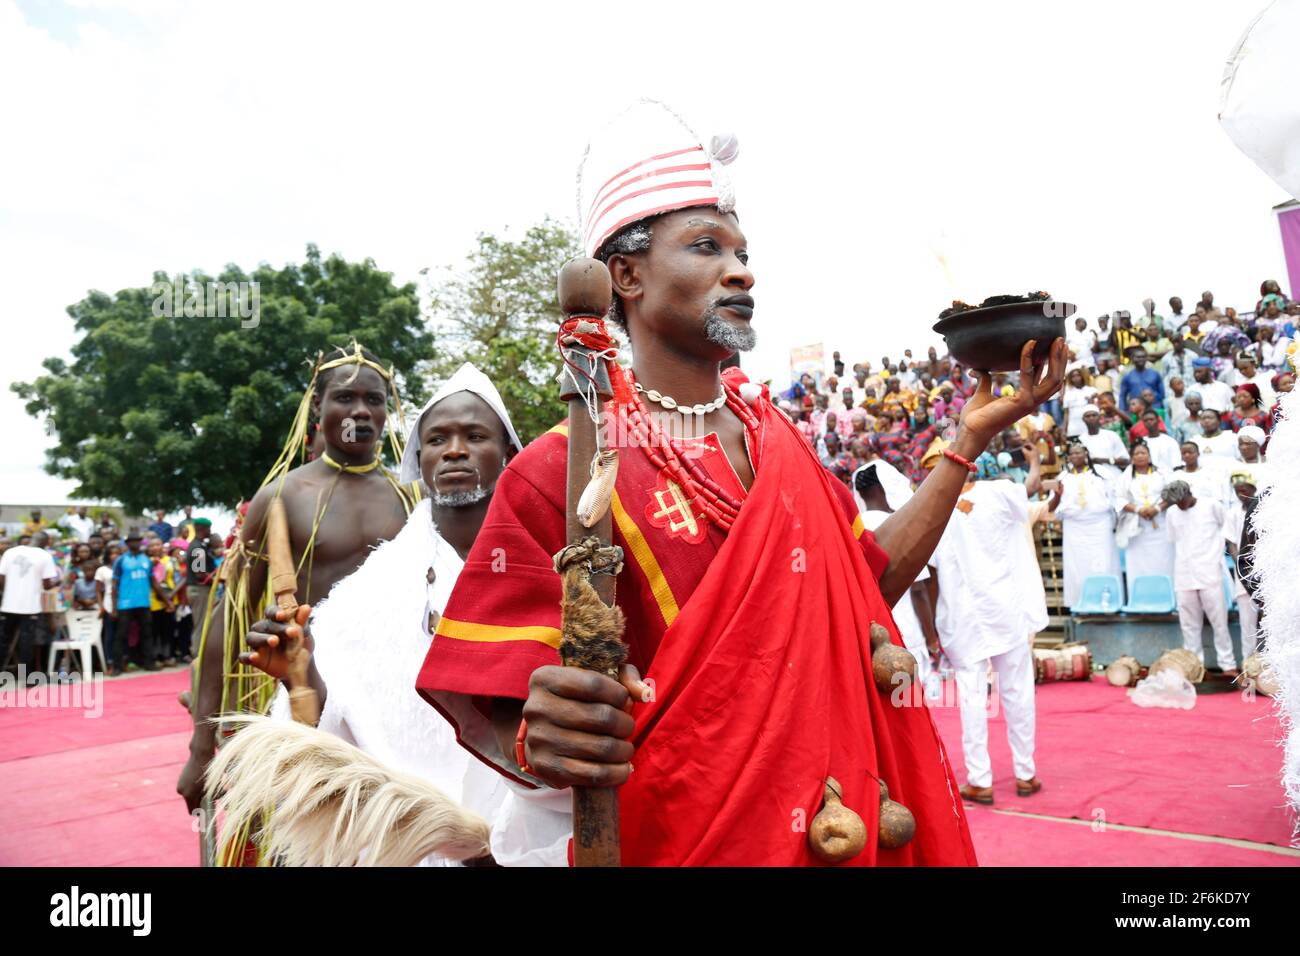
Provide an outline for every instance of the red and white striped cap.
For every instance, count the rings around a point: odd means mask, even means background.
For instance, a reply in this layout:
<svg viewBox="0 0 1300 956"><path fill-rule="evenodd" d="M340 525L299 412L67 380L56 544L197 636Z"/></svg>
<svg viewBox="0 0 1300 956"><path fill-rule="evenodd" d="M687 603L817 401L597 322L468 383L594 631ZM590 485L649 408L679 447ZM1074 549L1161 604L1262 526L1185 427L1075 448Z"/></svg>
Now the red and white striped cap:
<svg viewBox="0 0 1300 956"><path fill-rule="evenodd" d="M707 150L700 138L676 113L658 101L640 100L617 116L590 143L580 166L578 178L578 211L586 254L592 257L611 236L631 223L662 213L697 206L716 206L725 213L734 209L734 191L723 165L734 160L739 148L734 136L714 136Z"/></svg>

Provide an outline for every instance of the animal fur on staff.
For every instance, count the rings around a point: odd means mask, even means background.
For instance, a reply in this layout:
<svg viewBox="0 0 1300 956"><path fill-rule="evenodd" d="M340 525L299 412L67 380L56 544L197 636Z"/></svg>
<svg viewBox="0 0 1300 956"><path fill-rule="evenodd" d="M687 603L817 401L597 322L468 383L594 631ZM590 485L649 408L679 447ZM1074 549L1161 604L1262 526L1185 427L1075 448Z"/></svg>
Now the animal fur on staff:
<svg viewBox="0 0 1300 956"><path fill-rule="evenodd" d="M413 866L432 852L457 861L482 857L489 853L489 827L484 819L464 809L422 779L389 769L353 745L315 728L255 716L239 717L240 731L224 744L205 773L207 792L219 801L224 815L222 833L238 835L248 826L261 827L254 835L265 859L289 866ZM231 851L229 836L220 849L222 856Z"/></svg>

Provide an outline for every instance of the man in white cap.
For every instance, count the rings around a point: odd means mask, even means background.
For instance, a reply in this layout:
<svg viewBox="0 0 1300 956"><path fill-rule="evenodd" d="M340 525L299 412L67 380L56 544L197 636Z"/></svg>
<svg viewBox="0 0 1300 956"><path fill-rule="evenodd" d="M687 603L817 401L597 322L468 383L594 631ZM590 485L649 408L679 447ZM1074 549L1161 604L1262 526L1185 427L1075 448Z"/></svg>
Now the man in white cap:
<svg viewBox="0 0 1300 956"><path fill-rule="evenodd" d="M755 345L748 246L725 167L738 152L732 136L703 140L664 105L643 100L619 116L591 143L578 178L584 250L608 265L615 295L610 315L583 334L606 354L613 345L606 320L626 329L636 361L631 372L607 362L615 394L606 412L635 424L617 439L618 467L610 501L614 542L625 554L615 593L626 623L627 660L619 680L559 663L562 588L552 557L566 547L567 428L561 426L531 444L503 475L487 519L445 613L416 686L457 725L460 742L523 787L619 787L622 862L626 865L820 865L806 826L821 808L828 775L843 785L842 805L859 814L871 839L845 865L970 865L975 857L949 766L925 706L896 706L870 677L871 623L884 627L894 648L902 648L888 608L905 594L935 548L973 460L994 436L1050 397L1060 385L1066 360L1064 340L1054 342L1049 367L1034 367L1027 342L1017 394L994 399L988 374L965 407L955 438L916 495L873 534L864 530L848 489L825 471L805 440L759 385L722 363ZM914 815L915 835L901 845L880 845L880 781Z"/></svg>
<svg viewBox="0 0 1300 956"><path fill-rule="evenodd" d="M401 482L421 481L428 497L419 502L396 537L379 545L360 568L334 586L327 598L316 606L304 631L311 658L306 673L322 705L318 727L353 743L389 767L418 776L439 788L447 797L491 821L504 796L503 780L459 747L451 726L410 688L410 676L420 669L439 619L485 517L497 482L508 462L522 447L497 389L483 373L467 362L437 392L419 413L407 437L400 475ZM287 716L288 694L297 689L285 668L284 650L294 624L273 608L248 636L249 651L241 659L284 681L276 713Z"/></svg>
<svg viewBox="0 0 1300 956"><path fill-rule="evenodd" d="M1089 452L1094 470L1098 476L1104 479L1108 484L1114 482L1129 463L1128 452L1122 440L1114 431L1100 428L1100 409L1094 404L1087 404L1082 411L1082 418L1086 429L1078 438Z"/></svg>

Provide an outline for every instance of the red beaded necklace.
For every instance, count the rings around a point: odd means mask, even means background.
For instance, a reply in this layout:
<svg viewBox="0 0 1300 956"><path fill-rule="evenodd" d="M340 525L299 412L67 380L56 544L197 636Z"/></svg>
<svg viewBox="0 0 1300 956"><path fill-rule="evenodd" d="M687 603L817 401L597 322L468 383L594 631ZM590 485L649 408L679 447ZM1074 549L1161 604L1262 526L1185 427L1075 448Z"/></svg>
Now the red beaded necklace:
<svg viewBox="0 0 1300 956"><path fill-rule="evenodd" d="M677 451L670 436L665 435L648 411L639 393L631 387L629 400L625 405L628 422L632 427L631 436L662 476L678 485L699 521L711 521L724 531L730 530L742 504L721 488L707 473L695 456L682 454ZM724 381L725 404L742 423L751 439L757 439L759 424L758 416L745 403L734 386Z"/></svg>

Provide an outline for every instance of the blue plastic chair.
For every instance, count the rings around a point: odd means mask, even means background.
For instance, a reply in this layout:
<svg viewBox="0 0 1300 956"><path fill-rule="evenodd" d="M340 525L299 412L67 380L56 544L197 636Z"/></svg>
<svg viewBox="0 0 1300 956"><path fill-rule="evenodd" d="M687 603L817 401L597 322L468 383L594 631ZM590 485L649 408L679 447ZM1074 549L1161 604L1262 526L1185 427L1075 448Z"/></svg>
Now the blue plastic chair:
<svg viewBox="0 0 1300 956"><path fill-rule="evenodd" d="M1171 577L1164 575L1143 575L1131 581L1131 592L1129 601L1122 609L1124 614L1167 614L1176 610L1176 599Z"/></svg>
<svg viewBox="0 0 1300 956"><path fill-rule="evenodd" d="M1115 614L1120 613L1124 595L1120 577L1112 575L1091 575L1084 582L1079 601L1070 608L1073 614ZM1108 587L1111 594L1109 609L1102 609L1102 595Z"/></svg>

